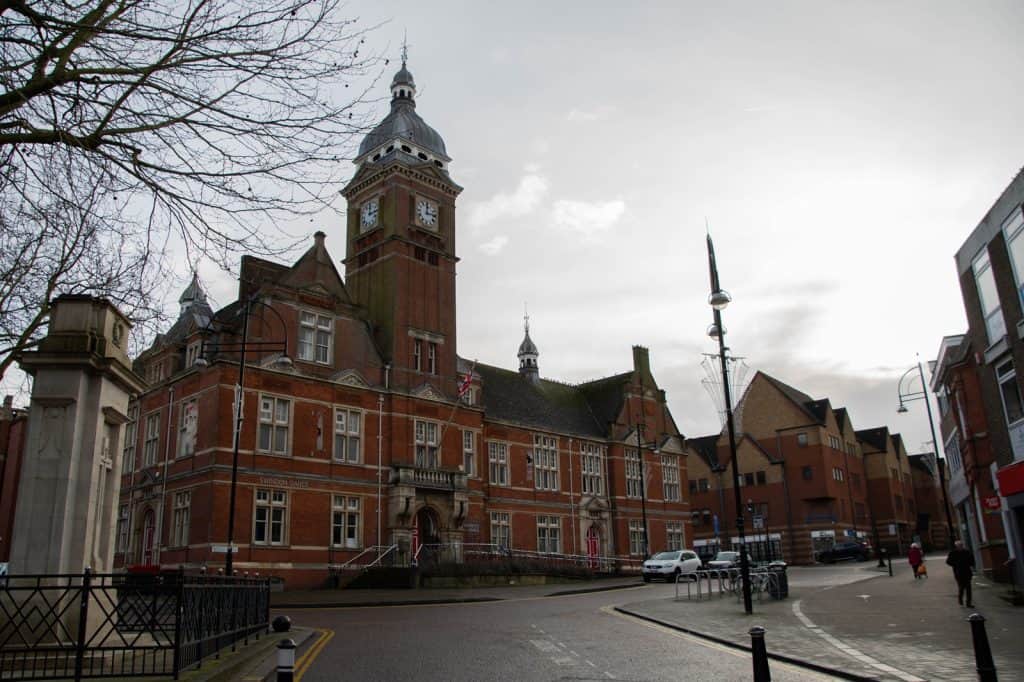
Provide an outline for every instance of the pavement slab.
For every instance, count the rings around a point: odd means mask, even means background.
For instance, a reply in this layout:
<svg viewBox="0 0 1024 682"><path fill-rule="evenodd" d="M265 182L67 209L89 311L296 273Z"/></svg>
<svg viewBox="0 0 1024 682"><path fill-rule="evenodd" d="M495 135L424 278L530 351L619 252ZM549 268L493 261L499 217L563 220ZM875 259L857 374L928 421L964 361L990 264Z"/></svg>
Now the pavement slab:
<svg viewBox="0 0 1024 682"><path fill-rule="evenodd" d="M916 581L908 565L893 565L894 577L868 566L850 566L842 579L816 580L825 567L791 568L790 597L783 600L755 600L753 615L745 615L741 602L735 595L715 596L706 600L686 599L685 588L679 601L672 597L625 603L621 610L719 640L749 647L751 626L765 627L768 652L824 667L854 678L886 680L977 680L970 627L966 619L973 611L983 614L1000 679L1024 679L1024 649L1019 644L1024 632L1024 609L1008 605L997 594L1006 588L975 578L975 610L957 606L955 581L941 556L929 557L932 570L929 578Z"/></svg>

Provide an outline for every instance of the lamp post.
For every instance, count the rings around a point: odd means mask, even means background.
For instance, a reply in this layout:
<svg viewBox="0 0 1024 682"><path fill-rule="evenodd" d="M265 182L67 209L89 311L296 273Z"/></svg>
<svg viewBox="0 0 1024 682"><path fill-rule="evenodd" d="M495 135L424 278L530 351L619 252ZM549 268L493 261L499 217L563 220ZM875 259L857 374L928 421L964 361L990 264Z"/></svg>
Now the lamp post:
<svg viewBox="0 0 1024 682"><path fill-rule="evenodd" d="M745 546L743 504L741 498L733 415L728 374L727 348L724 341L726 331L722 324L721 312L731 301L730 295L721 289L713 247L712 239L708 233L707 240L711 286L711 291L708 302L713 309L713 324L708 330L709 336L718 340L723 386L724 402L726 413L736 517L736 524L740 545L740 562L744 607L746 614L752 614L752 604L748 553Z"/></svg>
<svg viewBox="0 0 1024 682"><path fill-rule="evenodd" d="M240 342L216 342L207 344L204 338L196 364L202 367L208 366L209 362L206 358L206 353L239 352L239 367L234 399L234 415L233 446L227 539L227 557L225 561L225 574L229 577L233 575L234 529L240 435L243 421L243 386L246 351L271 352L280 350L282 354L274 363L281 368L290 368L293 364L287 353L287 328L281 315L269 304L253 296L247 299L242 312L243 320L242 338ZM281 324L285 339L279 341L248 341L248 322L252 307L257 304L261 305L273 312Z"/></svg>
<svg viewBox="0 0 1024 682"><path fill-rule="evenodd" d="M939 461L939 442L936 435L934 422L927 391L927 384L924 377L922 364L919 357L916 366L909 369L901 376L898 382L898 392L899 406L896 413L903 414L909 412L904 403L919 400L924 400L926 406L936 459L936 465L938 469L943 498L943 505L947 524L948 546L952 547L955 536L951 516L945 477L945 468ZM921 385L921 391L910 391L910 383L915 379L911 375L916 368Z"/></svg>

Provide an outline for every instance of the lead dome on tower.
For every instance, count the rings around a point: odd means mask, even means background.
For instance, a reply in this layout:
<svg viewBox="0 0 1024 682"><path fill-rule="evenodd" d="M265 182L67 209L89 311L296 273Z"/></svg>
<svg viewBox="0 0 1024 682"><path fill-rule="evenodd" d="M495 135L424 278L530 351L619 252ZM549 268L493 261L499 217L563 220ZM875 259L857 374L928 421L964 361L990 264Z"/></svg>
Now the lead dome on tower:
<svg viewBox="0 0 1024 682"><path fill-rule="evenodd" d="M356 163L376 161L391 153L401 152L425 162L432 162L443 169L450 160L447 154L445 144L441 135L423 120L415 110L415 82L403 59L402 67L395 75L391 84L392 97L390 113L365 137L359 148Z"/></svg>

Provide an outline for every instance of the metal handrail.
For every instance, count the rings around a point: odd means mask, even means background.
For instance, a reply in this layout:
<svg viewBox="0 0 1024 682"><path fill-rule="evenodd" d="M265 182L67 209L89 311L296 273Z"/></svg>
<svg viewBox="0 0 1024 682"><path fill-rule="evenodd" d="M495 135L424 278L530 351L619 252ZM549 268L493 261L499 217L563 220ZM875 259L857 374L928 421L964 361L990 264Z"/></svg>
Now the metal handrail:
<svg viewBox="0 0 1024 682"><path fill-rule="evenodd" d="M534 559L552 561L563 561L583 565L611 566L615 563L640 566L644 559L616 557L612 556L595 556L578 554L550 553L511 548L492 543L433 543L420 545L414 555L413 560L418 562L420 554L424 548L439 549L461 547L463 553L467 555L475 555L510 558Z"/></svg>
<svg viewBox="0 0 1024 682"><path fill-rule="evenodd" d="M373 567L379 563L393 551L397 549L397 544L387 545L376 545L368 547L348 561L342 564L331 564L327 567L332 570L342 571L353 568L360 569ZM361 564L355 563L365 555L372 552L380 552L375 560L367 564Z"/></svg>

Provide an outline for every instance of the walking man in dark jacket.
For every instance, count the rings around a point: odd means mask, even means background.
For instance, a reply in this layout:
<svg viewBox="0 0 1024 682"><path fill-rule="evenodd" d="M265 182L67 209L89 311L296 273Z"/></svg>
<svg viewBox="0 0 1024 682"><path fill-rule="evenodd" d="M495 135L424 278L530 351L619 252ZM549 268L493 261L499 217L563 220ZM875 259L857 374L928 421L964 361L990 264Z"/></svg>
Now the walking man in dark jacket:
<svg viewBox="0 0 1024 682"><path fill-rule="evenodd" d="M975 564L972 552L965 548L962 541L958 540L954 543L954 548L949 554L946 560L947 565L951 566L958 586L958 603L964 606L964 597L966 592L966 607L973 607L971 581Z"/></svg>

